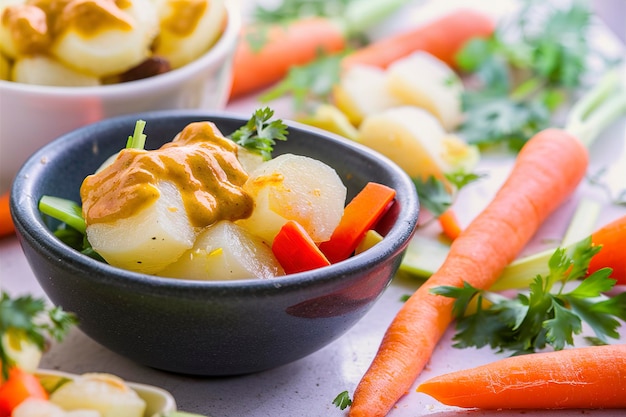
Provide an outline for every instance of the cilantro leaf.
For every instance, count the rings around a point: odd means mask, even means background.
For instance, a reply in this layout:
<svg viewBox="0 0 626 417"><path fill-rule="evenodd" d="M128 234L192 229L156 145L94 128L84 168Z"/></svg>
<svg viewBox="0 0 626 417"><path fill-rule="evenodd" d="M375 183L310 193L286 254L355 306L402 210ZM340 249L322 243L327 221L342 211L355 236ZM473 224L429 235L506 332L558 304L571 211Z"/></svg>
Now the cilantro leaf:
<svg viewBox="0 0 626 417"><path fill-rule="evenodd" d="M350 399L348 391L344 391L337 395L337 396L332 402L333 404L342 410L346 409L346 408L352 404L352 400Z"/></svg>
<svg viewBox="0 0 626 417"><path fill-rule="evenodd" d="M466 43L455 58L460 69L471 75L467 90L462 94L462 104L466 117L459 130L469 143L485 146L504 143L517 152L536 132L554 124L553 117L568 95L573 95L580 86L587 69L587 63L590 50L587 40L591 21L591 14L587 4L576 0L567 8L555 7L548 2L525 0L520 12L513 19L502 20L491 37L482 39L473 39Z"/></svg>
<svg viewBox="0 0 626 417"><path fill-rule="evenodd" d="M453 196L447 189L443 182L431 175L426 181L418 178L414 178L413 181L420 199L420 204L431 213L435 216L441 215L444 212L453 204Z"/></svg>
<svg viewBox="0 0 626 417"><path fill-rule="evenodd" d="M262 155L265 160L270 159L273 148L277 140L287 140L287 126L280 120L269 121L274 116L274 111L267 107L256 110L246 124L238 129L228 137L239 145L247 149Z"/></svg>
<svg viewBox="0 0 626 417"><path fill-rule="evenodd" d="M550 273L545 276L537 275L526 291L520 292L511 298L485 290L478 290L467 283L461 288L443 286L432 288L432 293L455 298L453 310L456 320L455 347L480 347L489 345L494 349L520 354L529 353L550 346L556 351L574 344L573 336L582 333L584 322L594 331L595 337L587 339L597 344L607 343L608 338L619 339L618 328L626 317L626 292L610 297L605 294L612 289L616 281L609 278L612 270L608 268L601 269L584 278L591 259L600 248L592 246L590 236L578 242L571 250L556 248L548 263ZM471 297L479 299L476 311L469 311Z"/></svg>
<svg viewBox="0 0 626 417"><path fill-rule="evenodd" d="M420 197L420 204L436 217L440 215L452 206L457 193L465 186L484 177L484 174L472 173L468 173L462 170L459 170L444 174L447 183L440 179L431 176L426 179L414 178L412 180Z"/></svg>
<svg viewBox="0 0 626 417"><path fill-rule="evenodd" d="M341 63L344 53L338 53L330 55L326 55L320 53L317 58L308 64L297 66L292 66L285 77L274 87L260 96L259 100L264 103L272 101L286 95L291 95L293 99L295 110L305 112L309 110L307 106L314 106L316 102L324 101L329 102L334 85L339 84L341 69Z"/></svg>
<svg viewBox="0 0 626 417"><path fill-rule="evenodd" d="M7 379L10 367L15 363L7 352L3 340L5 336L11 334L24 339L36 345L40 350L44 350L47 336L60 341L73 325L77 323L76 317L71 313L64 312L60 307L48 308L44 300L33 298L30 294L11 299L7 293L3 293L0 299L0 361L2 365L2 378Z"/></svg>

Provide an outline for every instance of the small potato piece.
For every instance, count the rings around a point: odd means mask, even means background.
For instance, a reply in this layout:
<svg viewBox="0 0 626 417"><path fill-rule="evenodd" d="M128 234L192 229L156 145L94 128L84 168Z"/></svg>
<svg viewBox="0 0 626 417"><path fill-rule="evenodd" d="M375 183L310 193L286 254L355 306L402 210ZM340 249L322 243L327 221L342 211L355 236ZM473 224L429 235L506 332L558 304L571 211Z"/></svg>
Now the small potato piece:
<svg viewBox="0 0 626 417"><path fill-rule="evenodd" d="M155 203L132 216L117 220L111 223L96 223L88 225L86 231L88 240L94 249L111 265L137 272L152 274L161 270L178 259L184 252L192 247L196 236L196 231L189 221L180 193L174 184L170 182L162 181L157 186L160 192L160 196Z"/></svg>
<svg viewBox="0 0 626 417"><path fill-rule="evenodd" d="M270 278L285 274L270 248L258 237L232 222L223 220L212 225L199 235L192 249L188 251L176 262L172 264L158 274L160 276L197 280L229 280L259 278Z"/></svg>
<svg viewBox="0 0 626 417"><path fill-rule="evenodd" d="M345 114L335 106L328 104L320 104L312 115L298 119L299 122L331 132L352 140L357 140L358 134L357 128L353 125Z"/></svg>
<svg viewBox="0 0 626 417"><path fill-rule="evenodd" d="M173 68L178 68L198 58L211 48L222 33L224 20L226 16L225 0L157 0L157 5L161 30L155 43L154 53L167 59Z"/></svg>
<svg viewBox="0 0 626 417"><path fill-rule="evenodd" d="M333 89L333 99L336 105L348 118L351 123L355 126L359 126L363 119L370 115L378 113L388 108L398 106L403 103L390 93L386 84L386 74L384 70L376 67L364 65L359 65L352 67L342 74L339 82Z"/></svg>
<svg viewBox="0 0 626 417"><path fill-rule="evenodd" d="M238 220L238 224L264 239L270 246L282 226L289 220L294 220L301 224L316 243L328 240L342 217L347 191L336 171L322 162L305 156L284 154L266 162L252 173L242 188L254 198L255 206L252 215L246 219Z"/></svg>
<svg viewBox="0 0 626 417"><path fill-rule="evenodd" d="M57 405L49 401L37 398L28 398L15 408L10 417L103 417L97 410L78 410L66 411Z"/></svg>
<svg viewBox="0 0 626 417"><path fill-rule="evenodd" d="M79 410L86 409L98 411L102 417L143 417L146 407L145 401L120 378L113 375L102 373L88 373L78 377L74 380L63 385L51 394L50 401L66 410Z"/></svg>
<svg viewBox="0 0 626 417"><path fill-rule="evenodd" d="M139 64L150 56L150 47L159 30L156 7L151 0L131 0L124 2L100 2L93 0L76 0L66 5L56 24L64 29L57 34L51 49L54 56L66 65L75 69L101 78L122 73ZM87 26L85 22L94 22Z"/></svg>
<svg viewBox="0 0 626 417"><path fill-rule="evenodd" d="M450 167L444 157L446 150L442 139L447 134L435 117L424 109L412 106L406 106L393 108L367 118L359 128L359 142L385 155L396 163L412 177L426 179L431 175L441 179Z"/></svg>
<svg viewBox="0 0 626 417"><path fill-rule="evenodd" d="M461 97L463 90L463 85L458 75L447 65L429 53L419 51L390 65L387 71L386 85L389 92L401 103L405 105L414 105L425 109L437 117L445 130L449 132L455 130L462 121Z"/></svg>
<svg viewBox="0 0 626 417"><path fill-rule="evenodd" d="M101 84L99 78L76 71L51 58L41 55L36 56L28 56L16 60L13 66L11 79L16 82L28 84L55 86L96 86Z"/></svg>

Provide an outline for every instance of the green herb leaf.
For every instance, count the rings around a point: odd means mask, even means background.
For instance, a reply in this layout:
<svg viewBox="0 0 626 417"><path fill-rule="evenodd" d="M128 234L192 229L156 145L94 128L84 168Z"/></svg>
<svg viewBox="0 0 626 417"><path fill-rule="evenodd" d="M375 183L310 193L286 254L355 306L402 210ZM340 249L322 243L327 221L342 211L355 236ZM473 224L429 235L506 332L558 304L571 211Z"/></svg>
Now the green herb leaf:
<svg viewBox="0 0 626 417"><path fill-rule="evenodd" d="M626 293L622 293L611 298L605 295L617 282L609 277L612 271L608 268L601 269L584 279L591 258L597 253L598 248L591 245L591 237L579 241L570 251L560 248L555 250L548 263L550 274L535 277L527 291L521 292L510 298L489 291L473 289L467 282L462 288L441 286L430 289L434 294L455 298L454 312L457 322L454 347L480 347L488 345L495 349L521 354L532 352L550 346L557 351L575 343L573 336L582 333L582 322L588 324L595 334L595 343L607 343L608 338L619 339L618 327L622 324L617 320L626 318ZM477 297L478 304L475 312L468 312L469 300Z"/></svg>
<svg viewBox="0 0 626 417"><path fill-rule="evenodd" d="M290 68L288 74L274 87L260 96L259 100L264 103L272 101L286 95L291 95L293 99L296 111L304 112L308 111L307 105L313 106L319 102L329 102L333 87L339 82L340 76L341 60L344 54L340 54L326 55L320 54L317 59L308 64L300 66L294 66Z"/></svg>
<svg viewBox="0 0 626 417"><path fill-rule="evenodd" d="M346 409L346 408L352 404L352 400L350 399L348 391L344 391L337 395L337 397L332 401L332 405L333 404L342 410Z"/></svg>
<svg viewBox="0 0 626 417"><path fill-rule="evenodd" d="M0 361L2 365L2 376L5 380L14 361L7 353L3 341L8 332L18 332L19 336L31 342L43 351L47 336L59 341L65 336L71 327L77 323L76 317L71 313L64 312L60 307L48 308L44 300L33 298L30 294L11 299L7 293L3 293L0 298Z"/></svg>
<svg viewBox="0 0 626 417"><path fill-rule="evenodd" d="M458 192L467 185L484 177L484 174L472 173L468 173L462 170L459 170L444 174L448 184L439 179L431 175L428 179L414 178L412 180L420 198L420 204L436 217L437 217L451 207Z"/></svg>
<svg viewBox="0 0 626 417"><path fill-rule="evenodd" d="M246 124L231 134L229 138L239 145L253 152L261 154L266 160L270 159L273 148L277 140L287 140L287 126L280 120L269 121L274 116L274 111L267 107L256 110Z"/></svg>
<svg viewBox="0 0 626 417"><path fill-rule="evenodd" d="M469 143L483 145L506 143L513 151L518 151L528 139L538 131L554 124L553 116L568 96L573 95L582 83L590 50L587 40L591 20L588 5L580 1L573 1L568 9L555 7L548 2L526 0L519 14L510 20L503 20L492 36L486 39L470 40L456 56L457 63L462 70L470 73L474 79L470 84L475 88L467 88L462 97L463 110L466 114L465 122L461 125L459 131Z"/></svg>

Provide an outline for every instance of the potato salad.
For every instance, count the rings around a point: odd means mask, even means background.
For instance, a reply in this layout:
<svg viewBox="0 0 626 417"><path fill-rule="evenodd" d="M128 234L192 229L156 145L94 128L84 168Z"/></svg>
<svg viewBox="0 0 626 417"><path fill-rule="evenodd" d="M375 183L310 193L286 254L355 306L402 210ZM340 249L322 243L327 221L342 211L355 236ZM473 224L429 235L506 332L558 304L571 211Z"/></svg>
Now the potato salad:
<svg viewBox="0 0 626 417"><path fill-rule="evenodd" d="M182 66L198 58L212 47L223 31L226 17L226 8L223 0L0 0L0 79L30 84L61 86L91 86L136 80L159 74Z"/></svg>
<svg viewBox="0 0 626 417"><path fill-rule="evenodd" d="M287 221L295 221L302 226L312 241L318 243L328 240L340 221L344 211L347 189L334 169L318 160L303 155L285 154L267 159L224 136L211 121L200 121L189 124L169 142L156 150L128 147L109 159L92 175L85 178L80 191L87 238L93 249L111 265L138 272L168 277L205 280L212 279L269 278L286 274L271 249L274 239Z"/></svg>

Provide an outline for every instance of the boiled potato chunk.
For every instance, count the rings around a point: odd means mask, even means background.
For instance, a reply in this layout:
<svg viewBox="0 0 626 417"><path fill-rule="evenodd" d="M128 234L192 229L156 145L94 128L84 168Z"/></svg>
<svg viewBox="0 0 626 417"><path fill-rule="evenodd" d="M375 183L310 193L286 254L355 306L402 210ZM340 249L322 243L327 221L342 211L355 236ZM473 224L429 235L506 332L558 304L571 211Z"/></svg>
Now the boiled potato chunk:
<svg viewBox="0 0 626 417"><path fill-rule="evenodd" d="M245 172L249 173L253 171L259 167L264 161L263 157L260 153L253 152L243 147L239 146L237 153L237 157L239 161Z"/></svg>
<svg viewBox="0 0 626 417"><path fill-rule="evenodd" d="M102 417L143 417L146 407L145 401L120 378L113 375L101 373L90 373L79 376L74 380L64 384L51 394L50 401L66 410L73 410L88 409L98 411Z"/></svg>
<svg viewBox="0 0 626 417"><path fill-rule="evenodd" d="M354 126L359 126L363 119L370 115L378 113L388 108L397 106L403 103L392 95L389 91L386 84L386 74L384 70L376 67L364 65L357 65L350 68L341 75L339 83L333 89L333 99L337 108L343 112Z"/></svg>
<svg viewBox="0 0 626 417"><path fill-rule="evenodd" d="M358 136L358 131L343 112L333 105L327 104L320 104L312 115L298 119L299 122L331 132L352 140L357 140Z"/></svg>
<svg viewBox="0 0 626 417"><path fill-rule="evenodd" d="M359 142L377 151L391 159L413 178L420 178L427 179L430 175L441 179L444 173L449 171L450 167L444 157L446 149L442 140L447 134L435 117L424 109L412 106L405 106L389 109L380 113L370 116L364 120L359 130Z"/></svg>
<svg viewBox="0 0 626 417"><path fill-rule="evenodd" d="M15 61L12 72L11 79L16 82L28 84L55 86L96 86L101 84L99 78L76 71L51 58L41 55L36 56L26 56Z"/></svg>
<svg viewBox="0 0 626 417"><path fill-rule="evenodd" d="M133 271L151 274L158 272L177 260L184 252L192 247L196 236L196 231L190 223L179 191L172 182L161 181L157 187L160 192L160 196L155 203L130 217L117 220L111 223L94 223L88 225L86 231L88 240L94 249L98 253L111 265Z"/></svg>
<svg viewBox="0 0 626 417"><path fill-rule="evenodd" d="M18 12L25 7L26 0L0 0L0 53L11 59L15 59L20 52L18 45L13 36L13 27L17 25L22 30L28 30L29 42L36 38L41 34L41 26L46 27L46 25L36 25L37 27L28 24L28 20L33 20L38 22L45 22L45 13L40 9L33 7L28 7L29 17L27 20Z"/></svg>
<svg viewBox="0 0 626 417"><path fill-rule="evenodd" d="M12 412L11 417L102 417L98 411L94 410L78 410L66 411L57 405L49 401L33 397L31 397L19 404Z"/></svg>
<svg viewBox="0 0 626 417"><path fill-rule="evenodd" d="M446 131L454 131L462 121L461 97L463 90L463 85L458 75L447 65L429 53L420 51L391 64L387 70L386 77L386 85L390 93L403 104L421 107L435 115Z"/></svg>
<svg viewBox="0 0 626 417"><path fill-rule="evenodd" d="M173 68L178 68L200 57L216 42L223 30L223 24L226 17L226 11L224 0L156 0L158 10L161 30L156 41L154 53L167 59Z"/></svg>
<svg viewBox="0 0 626 417"><path fill-rule="evenodd" d="M78 71L98 77L104 77L119 74L139 64L151 55L150 47L159 30L159 25L156 8L151 0L132 0L124 2L100 2L92 0L75 0L66 6L56 22L61 29L57 35L51 49L54 56L66 65ZM87 28L84 21L95 23Z"/></svg>
<svg viewBox="0 0 626 417"><path fill-rule="evenodd" d="M249 218L237 221L240 225L262 238L270 245L281 227L289 220L294 220L302 225L314 241L319 242L328 240L342 217L347 191L336 171L322 162L305 156L284 154L266 162L253 172L242 188L255 199L255 206L252 214Z"/></svg>
<svg viewBox="0 0 626 417"><path fill-rule="evenodd" d="M200 280L229 280L259 278L270 278L285 274L270 248L258 237L232 222L223 220L210 226L198 236L193 248L185 253L178 261L172 264L162 271L158 275L167 277Z"/></svg>

